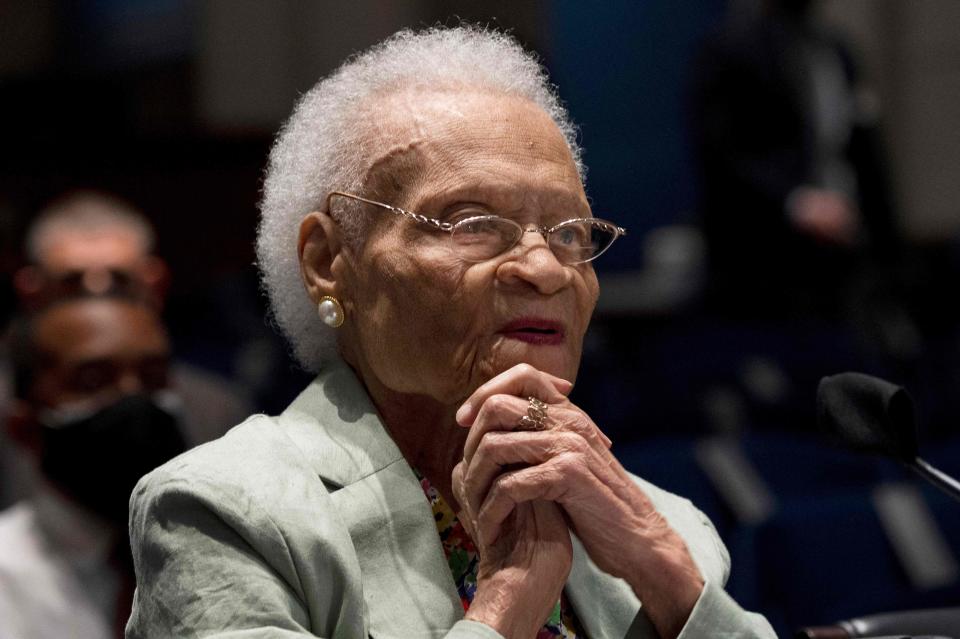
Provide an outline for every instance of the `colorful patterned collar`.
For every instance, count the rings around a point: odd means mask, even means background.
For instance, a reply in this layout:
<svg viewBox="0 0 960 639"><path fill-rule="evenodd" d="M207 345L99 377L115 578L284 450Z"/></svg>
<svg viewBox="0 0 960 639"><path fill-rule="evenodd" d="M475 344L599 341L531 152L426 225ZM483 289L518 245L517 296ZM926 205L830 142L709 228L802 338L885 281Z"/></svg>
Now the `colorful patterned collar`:
<svg viewBox="0 0 960 639"><path fill-rule="evenodd" d="M414 471L431 506L443 550L448 562L464 611L468 610L477 588L477 573L479 558L475 545L453 512L436 489L415 468ZM564 592L543 628L538 633L536 639L586 639L586 637Z"/></svg>

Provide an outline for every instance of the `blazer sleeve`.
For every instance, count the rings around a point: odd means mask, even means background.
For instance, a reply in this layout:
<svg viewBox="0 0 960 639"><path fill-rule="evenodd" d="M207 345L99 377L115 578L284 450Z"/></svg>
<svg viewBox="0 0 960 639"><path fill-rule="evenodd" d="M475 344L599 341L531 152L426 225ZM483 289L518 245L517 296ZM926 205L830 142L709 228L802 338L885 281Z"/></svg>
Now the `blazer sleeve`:
<svg viewBox="0 0 960 639"><path fill-rule="evenodd" d="M776 639L776 635L769 623L762 615L745 610L723 589L730 572L730 557L727 549L709 518L688 500L669 493L635 476L634 480L644 491L657 509L683 539L705 582L704 587L678 639ZM647 622L634 620L642 626Z"/></svg>
<svg viewBox="0 0 960 639"><path fill-rule="evenodd" d="M687 622L677 639L777 639L776 635L769 623L762 615L746 611L724 591L723 586L706 580L704 588Z"/></svg>

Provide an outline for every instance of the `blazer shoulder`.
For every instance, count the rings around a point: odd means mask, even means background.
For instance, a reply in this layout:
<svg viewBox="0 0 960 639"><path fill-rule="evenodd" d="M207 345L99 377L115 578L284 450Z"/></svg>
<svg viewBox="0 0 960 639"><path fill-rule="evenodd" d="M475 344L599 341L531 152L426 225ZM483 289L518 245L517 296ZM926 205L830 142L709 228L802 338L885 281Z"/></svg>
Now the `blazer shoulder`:
<svg viewBox="0 0 960 639"><path fill-rule="evenodd" d="M218 439L194 448L171 460L142 478L131 495L130 508L131 533L136 535L153 519L162 519L176 509L199 508L215 514L245 537L283 539L283 544L300 542L311 545L322 539L322 543L349 546L349 537L326 487L300 449L290 440L274 418L255 414Z"/></svg>
<svg viewBox="0 0 960 639"><path fill-rule="evenodd" d="M195 482L199 488L210 482L225 489L230 486L253 488L257 494L278 482L262 481L279 475L296 474L308 466L297 448L284 433L274 418L260 414L249 417L219 438L193 448L167 462L144 477L138 486L161 485L170 481L184 481Z"/></svg>

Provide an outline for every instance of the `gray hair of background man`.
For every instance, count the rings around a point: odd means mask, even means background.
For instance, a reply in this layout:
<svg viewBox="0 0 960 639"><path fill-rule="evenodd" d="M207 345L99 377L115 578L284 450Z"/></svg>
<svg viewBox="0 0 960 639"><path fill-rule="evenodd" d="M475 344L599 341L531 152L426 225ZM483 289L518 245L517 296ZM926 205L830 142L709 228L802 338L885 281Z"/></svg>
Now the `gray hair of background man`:
<svg viewBox="0 0 960 639"><path fill-rule="evenodd" d="M305 94L281 130L271 152L266 174L257 243L257 255L263 283L269 296L274 319L289 340L302 367L314 372L336 351L334 332L317 319L317 310L302 288L297 250L300 223L308 213L322 209L327 194L335 189L363 193L365 171L370 163L363 137L371 135L366 121L378 95L400 90L456 90L471 89L527 99L542 108L555 122L566 140L582 180L585 174L575 128L540 62L509 35L473 25L453 28L434 28L419 32L404 30L349 60ZM345 215L346 208L333 214L347 241L357 247L366 231L363 215Z"/></svg>
<svg viewBox="0 0 960 639"><path fill-rule="evenodd" d="M104 231L114 231L119 228L128 230L140 240L144 256L153 251L155 240L155 233L147 219L134 207L120 198L106 193L85 190L73 192L54 201L45 208L30 225L26 237L26 252L28 260L34 264L42 265L45 242L61 231L94 234Z"/></svg>

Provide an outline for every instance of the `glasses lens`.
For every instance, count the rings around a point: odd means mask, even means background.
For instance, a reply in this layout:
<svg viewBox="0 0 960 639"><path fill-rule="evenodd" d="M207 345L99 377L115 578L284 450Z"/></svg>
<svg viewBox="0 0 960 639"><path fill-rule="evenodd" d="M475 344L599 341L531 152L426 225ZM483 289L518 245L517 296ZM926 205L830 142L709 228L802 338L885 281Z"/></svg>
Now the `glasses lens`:
<svg viewBox="0 0 960 639"><path fill-rule="evenodd" d="M522 227L507 219L495 216L485 216L466 219L454 225L451 234L457 253L462 259L473 262L483 261L494 257L509 249L516 244L522 232Z"/></svg>
<svg viewBox="0 0 960 639"><path fill-rule="evenodd" d="M550 235L550 246L554 253L561 262L571 264L580 263L592 260L605 251L613 242L617 236L615 228L608 223L597 220L588 220L584 219L565 222L557 226Z"/></svg>

